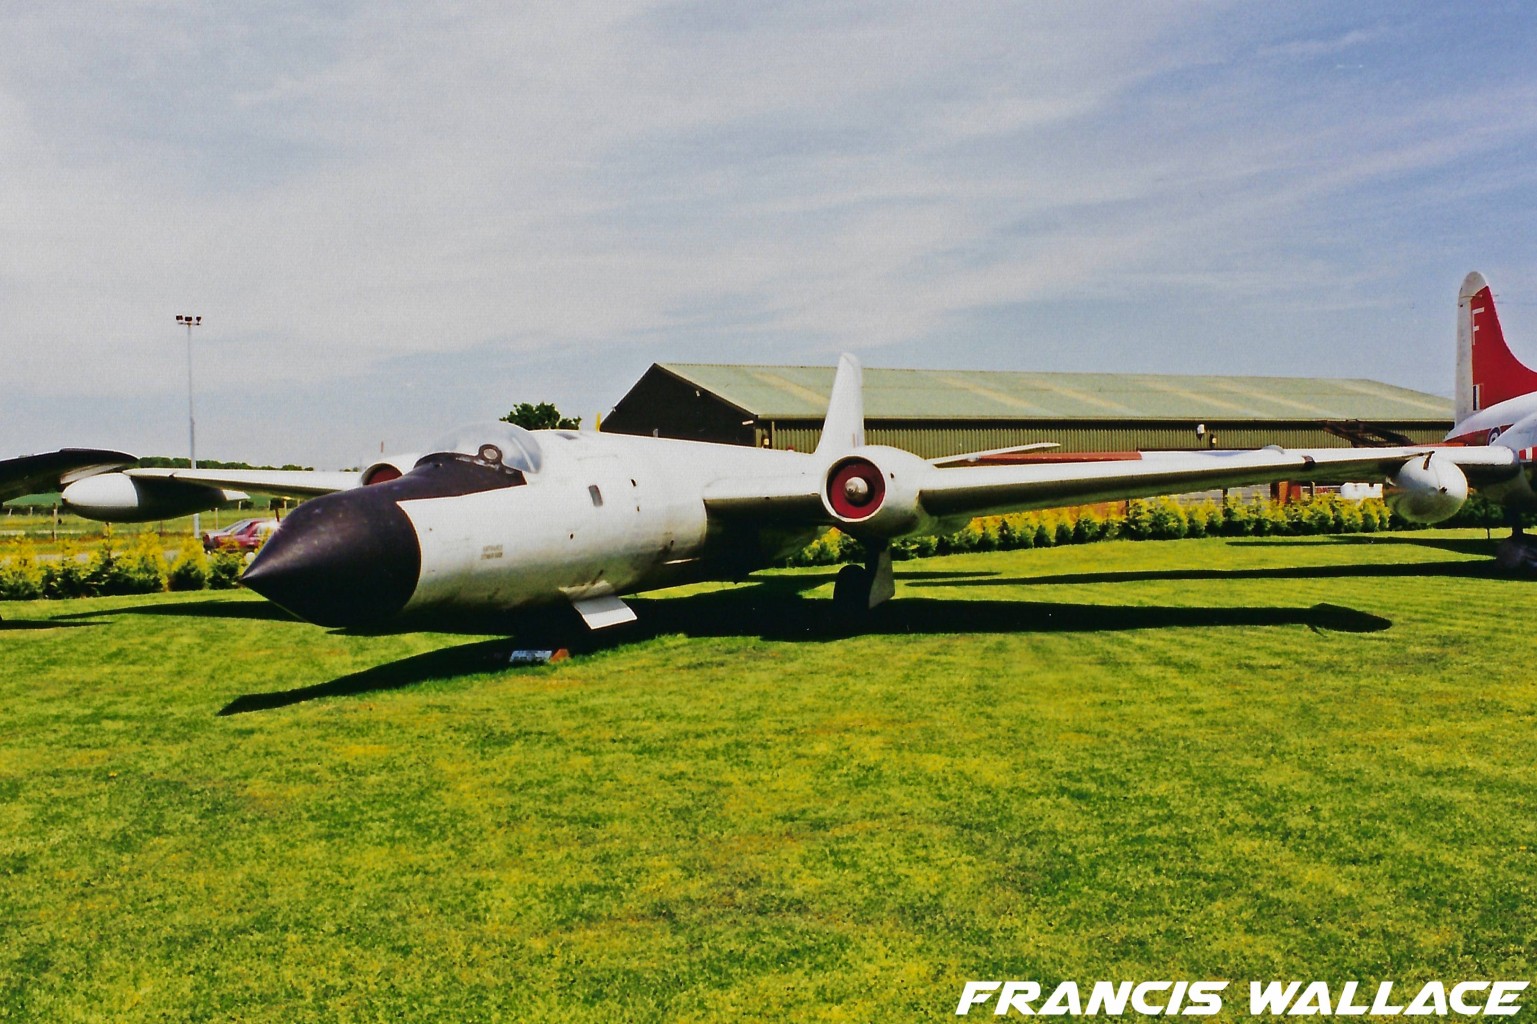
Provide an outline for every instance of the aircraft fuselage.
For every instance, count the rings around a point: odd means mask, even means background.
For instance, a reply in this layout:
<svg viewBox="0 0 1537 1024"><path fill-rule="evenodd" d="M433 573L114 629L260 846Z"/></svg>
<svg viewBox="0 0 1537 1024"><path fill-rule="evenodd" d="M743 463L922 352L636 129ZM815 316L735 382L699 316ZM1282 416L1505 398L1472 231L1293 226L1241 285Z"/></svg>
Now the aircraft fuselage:
<svg viewBox="0 0 1537 1024"><path fill-rule="evenodd" d="M700 497L708 484L728 474L762 472L766 461L778 461L791 471L810 470L808 456L697 442L646 440L640 445L627 436L568 432L537 432L546 456L543 469L522 486L474 494L401 502L422 548L420 581L405 611L495 607L518 608L565 598L572 601L668 585L760 567L763 559L779 552L743 551L744 539L724 536L720 525L711 525Z"/></svg>
<svg viewBox="0 0 1537 1024"><path fill-rule="evenodd" d="M816 460L809 455L707 443L569 431L527 432L538 458L514 465L499 462L505 445L490 436L459 455L431 456L401 479L314 499L293 513L247 572L245 583L303 617L324 625L345 625L432 613L507 611L568 600L581 611L586 601L701 579L738 577L807 542L816 529L738 532L708 517L702 496L709 485L721 479L758 474L814 476Z"/></svg>

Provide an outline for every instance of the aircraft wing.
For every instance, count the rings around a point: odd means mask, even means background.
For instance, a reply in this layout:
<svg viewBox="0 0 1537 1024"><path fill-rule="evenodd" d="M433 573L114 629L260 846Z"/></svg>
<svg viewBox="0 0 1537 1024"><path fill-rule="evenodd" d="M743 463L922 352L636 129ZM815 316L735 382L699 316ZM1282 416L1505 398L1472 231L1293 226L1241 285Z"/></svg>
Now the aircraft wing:
<svg viewBox="0 0 1537 1024"><path fill-rule="evenodd" d="M117 470L134 464L137 460L129 454L112 450L77 448L67 448L54 451L0 461L0 501L35 493L58 490L78 479L95 474Z"/></svg>
<svg viewBox="0 0 1537 1024"><path fill-rule="evenodd" d="M1496 448L1438 448L1425 446L1400 448L1292 449L1270 448L1253 451L1143 453L1139 459L941 470L931 475L920 487L920 503L930 515L984 514L1131 499L1290 480L1329 483L1385 480L1410 460L1430 453L1482 474L1508 476L1519 470L1519 460L1513 450Z"/></svg>
<svg viewBox="0 0 1537 1024"><path fill-rule="evenodd" d="M1031 455L1037 445L928 460L897 449L865 443L860 363L848 353L840 359L821 441L799 471L716 481L702 492L707 513L716 518L765 524L857 526L872 536L898 536L942 520L1270 483L1285 480L1327 483L1385 481L1400 474L1412 459L1427 458L1426 470L1452 462L1475 486L1508 479L1522 470L1521 454L1501 446L1405 446L1393 448L1330 448L1146 452L1120 458ZM1001 456L1016 456L998 465Z"/></svg>
<svg viewBox="0 0 1537 1024"><path fill-rule="evenodd" d="M1138 457L1110 460L1054 461L1017 465L961 465L945 467L923 464L917 467L916 498L924 514L941 519L1070 506L1270 483L1283 480L1329 483L1385 481L1411 460L1428 456L1456 463L1475 483L1506 479L1521 469L1518 453L1498 446L1443 447L1430 445L1398 448L1268 449L1141 453ZM717 517L768 522L840 524L823 505L823 476L720 481L703 494L707 510ZM877 464L881 455L867 448Z"/></svg>
<svg viewBox="0 0 1537 1024"><path fill-rule="evenodd" d="M207 469L152 468L127 470L125 475L137 480L160 479L223 489L273 495L312 497L349 489L361 485L359 472L342 471Z"/></svg>
<svg viewBox="0 0 1537 1024"><path fill-rule="evenodd" d="M707 512L716 518L739 520L761 519L765 522L813 524L832 521L825 512L820 491L820 478L806 474L794 476L721 480L706 488L702 496Z"/></svg>

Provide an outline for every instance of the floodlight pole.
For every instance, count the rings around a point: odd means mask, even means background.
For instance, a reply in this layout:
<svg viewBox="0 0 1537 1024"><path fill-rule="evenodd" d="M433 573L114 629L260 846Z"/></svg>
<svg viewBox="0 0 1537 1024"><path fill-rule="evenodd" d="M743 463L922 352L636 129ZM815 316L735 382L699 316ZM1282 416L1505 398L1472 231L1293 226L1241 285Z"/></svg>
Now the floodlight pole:
<svg viewBox="0 0 1537 1024"><path fill-rule="evenodd" d="M176 315L176 322L185 326L187 337L189 446L189 462L191 470L196 470L194 395L192 329L201 324L201 316L185 315ZM201 543L200 514L194 511L192 519L192 534Z"/></svg>

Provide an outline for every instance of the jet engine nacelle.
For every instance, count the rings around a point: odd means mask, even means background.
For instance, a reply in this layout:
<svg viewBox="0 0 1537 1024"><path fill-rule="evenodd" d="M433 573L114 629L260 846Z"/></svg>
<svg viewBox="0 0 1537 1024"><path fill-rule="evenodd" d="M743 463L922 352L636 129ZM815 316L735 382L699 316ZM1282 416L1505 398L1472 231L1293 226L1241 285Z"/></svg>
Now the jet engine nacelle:
<svg viewBox="0 0 1537 1024"><path fill-rule="evenodd" d="M822 493L823 506L845 532L863 539L892 539L912 532L932 521L919 504L920 482L923 474L932 470L928 463L908 452L884 446L864 446L836 460L826 471Z"/></svg>
<svg viewBox="0 0 1537 1024"><path fill-rule="evenodd" d="M86 518L109 522L143 522L177 517L214 508L232 499L224 489L166 478L133 478L120 473L106 473L84 478L68 485L61 493L62 503L71 511Z"/></svg>
<svg viewBox="0 0 1537 1024"><path fill-rule="evenodd" d="M1415 523L1434 524L1450 518L1461 508L1468 496L1468 481L1462 470L1448 459L1439 459L1432 454L1413 459L1400 468L1387 482L1385 498L1390 507L1405 519Z"/></svg>
<svg viewBox="0 0 1537 1024"><path fill-rule="evenodd" d="M389 455L367 466L360 474L360 482L364 485L384 483L400 478L411 470L422 457L420 453Z"/></svg>

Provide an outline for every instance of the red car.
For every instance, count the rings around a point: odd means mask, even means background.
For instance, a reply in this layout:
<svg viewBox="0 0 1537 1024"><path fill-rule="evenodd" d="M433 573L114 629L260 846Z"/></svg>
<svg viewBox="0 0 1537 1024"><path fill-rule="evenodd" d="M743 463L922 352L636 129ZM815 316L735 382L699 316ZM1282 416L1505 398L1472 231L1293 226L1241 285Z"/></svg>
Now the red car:
<svg viewBox="0 0 1537 1024"><path fill-rule="evenodd" d="M237 522L228 527L203 534L203 545L206 551L227 550L254 551L260 547L280 523L277 519L245 519Z"/></svg>

